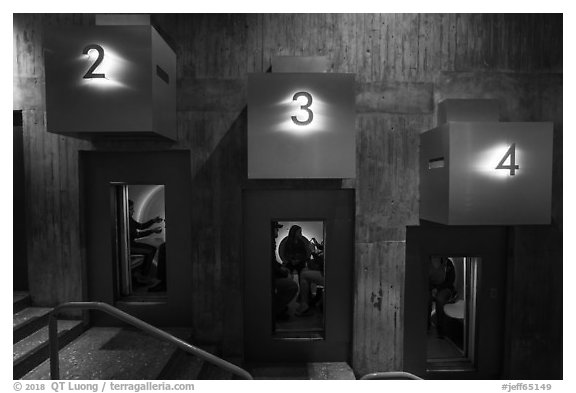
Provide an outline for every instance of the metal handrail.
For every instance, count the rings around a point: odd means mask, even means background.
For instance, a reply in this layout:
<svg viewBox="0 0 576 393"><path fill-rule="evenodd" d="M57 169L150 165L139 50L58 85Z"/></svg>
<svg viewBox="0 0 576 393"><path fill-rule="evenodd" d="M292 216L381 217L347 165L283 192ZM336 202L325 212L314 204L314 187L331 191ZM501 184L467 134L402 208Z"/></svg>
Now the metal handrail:
<svg viewBox="0 0 576 393"><path fill-rule="evenodd" d="M50 360L50 376L52 380L59 380L59 355L57 325L57 314L65 309L98 310L109 314L148 333L157 338L171 342L181 349L215 365L223 368L233 374L245 379L253 379L252 375L245 370L231 363L212 354L194 346L176 337L120 310L108 304L100 302L68 302L55 307L50 314L49 321L49 338Z"/></svg>
<svg viewBox="0 0 576 393"><path fill-rule="evenodd" d="M389 372L378 372L367 374L360 378L360 380L374 380L395 379L419 380L422 380L422 378L408 372L400 371L393 371Z"/></svg>

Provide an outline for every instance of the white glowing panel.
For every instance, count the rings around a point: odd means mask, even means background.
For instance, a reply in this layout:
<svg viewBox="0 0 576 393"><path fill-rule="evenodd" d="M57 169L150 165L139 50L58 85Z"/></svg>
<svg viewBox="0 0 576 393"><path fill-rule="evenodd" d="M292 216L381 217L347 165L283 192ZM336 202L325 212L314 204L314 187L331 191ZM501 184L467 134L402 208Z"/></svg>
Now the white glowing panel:
<svg viewBox="0 0 576 393"><path fill-rule="evenodd" d="M355 178L355 115L354 74L306 73L285 73L277 74L249 74L248 81L248 178Z"/></svg>
<svg viewBox="0 0 576 393"><path fill-rule="evenodd" d="M420 219L455 225L504 225L549 224L551 217L552 158L553 124L548 122L520 123L490 122L452 122L421 134L420 159Z"/></svg>
<svg viewBox="0 0 576 393"><path fill-rule="evenodd" d="M65 134L149 135L160 135L172 139L176 138L176 55L152 26L96 26L92 27L73 27L48 30L45 37L46 92L47 124L49 132Z"/></svg>

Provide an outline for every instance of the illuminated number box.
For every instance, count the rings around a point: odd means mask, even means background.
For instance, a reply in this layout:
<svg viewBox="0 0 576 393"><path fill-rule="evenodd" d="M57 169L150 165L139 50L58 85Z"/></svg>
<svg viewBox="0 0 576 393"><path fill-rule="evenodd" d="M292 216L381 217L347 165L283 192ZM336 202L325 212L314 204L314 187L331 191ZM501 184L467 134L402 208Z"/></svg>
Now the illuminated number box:
<svg viewBox="0 0 576 393"><path fill-rule="evenodd" d="M421 134L420 157L420 219L453 225L501 225L550 224L551 215L552 159L553 124L549 122L519 123L514 122L450 122Z"/></svg>
<svg viewBox="0 0 576 393"><path fill-rule="evenodd" d="M48 131L61 134L106 135L157 135L176 140L176 55L152 26L136 26L106 26L59 28L47 31L45 38L46 98L47 122Z"/></svg>
<svg viewBox="0 0 576 393"><path fill-rule="evenodd" d="M355 111L354 74L310 73L269 73L248 75L248 178L256 179L293 178L355 178Z"/></svg>

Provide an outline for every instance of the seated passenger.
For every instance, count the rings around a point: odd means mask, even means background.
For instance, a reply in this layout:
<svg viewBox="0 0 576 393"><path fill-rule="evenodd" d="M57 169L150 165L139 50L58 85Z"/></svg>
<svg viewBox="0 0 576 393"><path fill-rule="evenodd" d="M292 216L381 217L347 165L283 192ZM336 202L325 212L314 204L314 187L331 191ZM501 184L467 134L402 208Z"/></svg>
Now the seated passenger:
<svg viewBox="0 0 576 393"><path fill-rule="evenodd" d="M148 289L149 292L166 292L167 288L166 263L166 243L162 243L158 248L158 257L157 261L158 261L156 273L156 279L159 281Z"/></svg>
<svg viewBox="0 0 576 393"><path fill-rule="evenodd" d="M451 259L443 257L432 257L429 269L429 296L428 319L428 326L430 329L431 323L430 318L432 310L432 304L435 303L436 317L436 325L437 335L440 339L444 337L444 324L445 318L444 305L448 303L455 293L454 281L455 283L455 268Z"/></svg>
<svg viewBox="0 0 576 393"><path fill-rule="evenodd" d="M296 271L299 273L306 265L311 255L312 248L308 239L302 235L302 228L297 225L291 225L288 236L281 241L279 249L279 255L286 265L291 271Z"/></svg>
<svg viewBox="0 0 576 393"><path fill-rule="evenodd" d="M134 210L134 202L129 199L129 227L130 249L130 254L133 255L140 254L144 256L144 263L133 272L137 281L141 283L147 283L151 281L148 276L157 250L155 246L136 241L152 234L162 232L162 227L157 227L152 229L148 229L153 225L164 221L159 216L143 223L138 222L133 218Z"/></svg>
<svg viewBox="0 0 576 393"><path fill-rule="evenodd" d="M297 316L307 316L313 314L313 308L316 302L316 298L312 298L311 289L312 284L324 286L324 245L317 242L315 238L312 238L311 242L314 247L312 254L312 260L308 263L308 267L303 270L300 275L300 306L296 313Z"/></svg>
<svg viewBox="0 0 576 393"><path fill-rule="evenodd" d="M278 235L278 229L284 226L276 222L272 222L272 271L274 287L273 290L273 312L276 320L284 320L289 319L288 309L288 305L295 297L298 291L298 285L293 279L289 268L285 264L281 264L277 261L275 252L276 248L276 239Z"/></svg>

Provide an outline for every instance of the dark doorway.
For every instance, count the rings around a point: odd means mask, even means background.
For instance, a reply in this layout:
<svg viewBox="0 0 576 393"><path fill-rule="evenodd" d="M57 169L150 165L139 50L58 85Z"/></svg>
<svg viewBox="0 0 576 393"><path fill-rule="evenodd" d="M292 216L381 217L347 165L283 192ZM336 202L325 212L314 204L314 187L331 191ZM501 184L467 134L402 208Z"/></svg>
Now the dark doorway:
<svg viewBox="0 0 576 393"><path fill-rule="evenodd" d="M28 289L28 276L27 257L26 234L25 184L24 146L23 129L23 122L22 111L13 111L13 289L19 291L24 291Z"/></svg>
<svg viewBox="0 0 576 393"><path fill-rule="evenodd" d="M83 201L86 233L88 300L105 302L113 305L153 324L165 326L185 326L191 324L192 315L191 288L192 275L191 254L191 207L190 160L188 152L170 151L152 152L81 152ZM102 325L116 324L111 318L100 314L93 314L93 322Z"/></svg>
<svg viewBox="0 0 576 393"><path fill-rule="evenodd" d="M507 266L507 227L449 226L426 223L421 226L407 228L405 302L404 369L427 379L495 379L501 375L504 338L505 289Z"/></svg>
<svg viewBox="0 0 576 393"><path fill-rule="evenodd" d="M348 361L350 353L352 310L352 288L354 225L354 190L246 190L244 195L245 273L245 329L246 359L251 362Z"/></svg>

